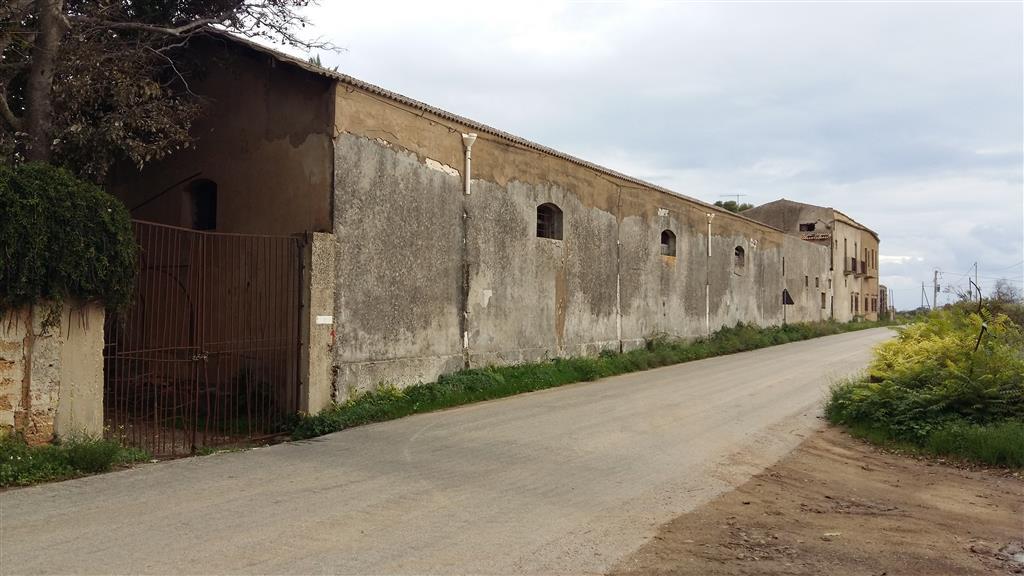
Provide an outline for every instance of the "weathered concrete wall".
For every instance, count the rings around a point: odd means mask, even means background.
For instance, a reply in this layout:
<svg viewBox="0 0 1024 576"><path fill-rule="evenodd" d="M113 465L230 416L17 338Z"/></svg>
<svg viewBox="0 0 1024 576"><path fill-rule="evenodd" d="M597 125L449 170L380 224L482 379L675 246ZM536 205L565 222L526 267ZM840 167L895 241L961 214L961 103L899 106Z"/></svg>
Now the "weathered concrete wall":
<svg viewBox="0 0 1024 576"><path fill-rule="evenodd" d="M467 218L468 318L470 364L475 365L527 361L556 356L591 354L606 348L617 347L616 324L616 242L617 222L614 214L586 203L586 199L560 183L530 183L512 180L503 186L483 180L475 180L473 193L466 199ZM563 210L563 240L536 237L537 205L551 202ZM616 191L594 187L589 192L603 202ZM487 142L478 140L479 156L483 159L489 152Z"/></svg>
<svg viewBox="0 0 1024 576"><path fill-rule="evenodd" d="M337 239L336 340L334 357L339 385L361 388L387 382L401 385L435 379L439 374L465 367L595 353L604 349L629 349L657 335L691 338L737 322L766 325L828 318L813 280L828 275L828 248L795 239L777 230L682 197L647 188L489 134L479 134L474 146L471 194L463 194L464 151L461 134L468 128L341 85L336 93L335 183L335 234ZM536 237L537 205L551 202L564 211L563 240ZM676 256L660 254L660 235L666 228L676 235ZM782 308L782 287L788 286L796 305ZM734 265L735 247L744 248L745 266ZM707 235L708 214L712 214L710 248Z"/></svg>
<svg viewBox="0 0 1024 576"><path fill-rule="evenodd" d="M442 171L427 168L414 154L374 140L343 134L336 139L336 166L335 233L338 243L335 321L336 325L335 358L338 373L336 381L344 386L367 387L383 381L402 383L428 379L463 366L458 302L462 283L461 261L462 243L462 201L458 180Z"/></svg>
<svg viewBox="0 0 1024 576"><path fill-rule="evenodd" d="M331 148L332 110L331 81L292 66L279 65L270 57L211 39L195 46L209 67L207 76L191 88L206 100L206 111L193 127L195 145L146 166L141 172L131 165L119 165L111 175L109 189L129 206L134 218L185 227L193 225L189 185L203 178L217 183L217 231L268 234L288 234L306 231L330 232Z"/></svg>
<svg viewBox="0 0 1024 576"><path fill-rule="evenodd" d="M59 316L50 317L50 307L46 304L10 311L0 325L0 430L20 432L31 444L50 442L55 436L68 437L79 435L100 436L103 428L103 333L104 313L102 307L94 304L67 303Z"/></svg>
<svg viewBox="0 0 1024 576"><path fill-rule="evenodd" d="M787 322L825 321L832 319L831 304L834 296L830 284L831 273L829 263L830 251L827 246L810 243L788 235L784 242L786 257L785 286L795 303L785 311ZM814 250L809 250L807 246L812 246Z"/></svg>

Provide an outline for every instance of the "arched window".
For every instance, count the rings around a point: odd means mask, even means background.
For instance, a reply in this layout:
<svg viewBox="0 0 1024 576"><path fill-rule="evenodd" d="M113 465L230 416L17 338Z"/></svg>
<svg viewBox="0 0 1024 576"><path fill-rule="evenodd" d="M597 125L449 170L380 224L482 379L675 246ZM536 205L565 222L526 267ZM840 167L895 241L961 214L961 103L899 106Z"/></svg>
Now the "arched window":
<svg viewBox="0 0 1024 576"><path fill-rule="evenodd" d="M676 256L676 235L670 230L666 230L661 231L660 244L660 253L665 256Z"/></svg>
<svg viewBox="0 0 1024 576"><path fill-rule="evenodd" d="M736 246L734 252L734 267L737 269L743 269L745 266L745 253L744 249L740 246Z"/></svg>
<svg viewBox="0 0 1024 576"><path fill-rule="evenodd" d="M191 228L198 230L211 230L216 228L217 196L217 185L214 181L207 179L199 179L190 183L188 187L191 217Z"/></svg>
<svg viewBox="0 0 1024 576"><path fill-rule="evenodd" d="M563 237L563 215L561 209L556 205L548 203L537 206L537 237L555 239L560 241Z"/></svg>

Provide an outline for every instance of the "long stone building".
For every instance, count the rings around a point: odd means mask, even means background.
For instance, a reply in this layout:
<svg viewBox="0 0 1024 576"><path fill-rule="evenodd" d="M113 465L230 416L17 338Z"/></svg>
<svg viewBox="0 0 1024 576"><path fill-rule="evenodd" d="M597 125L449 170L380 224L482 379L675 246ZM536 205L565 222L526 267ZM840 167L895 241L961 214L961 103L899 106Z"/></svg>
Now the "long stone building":
<svg viewBox="0 0 1024 576"><path fill-rule="evenodd" d="M875 298L877 236L834 210L819 217L832 231L804 239L766 209L738 215L360 81L235 38L214 37L193 42L195 49L214 64L206 80L191 87L209 100L209 112L195 124L196 145L138 171L128 166L115 169L111 186L137 219L218 232L283 235L312 232L306 264L302 340L309 368L305 409L313 410L350 389L427 381L460 368L632 349L659 335L692 339L740 322L762 325L874 316L869 304L856 303L851 313L842 304L849 296ZM858 258L861 249L872 251L861 259L869 266L845 276L846 258Z"/></svg>

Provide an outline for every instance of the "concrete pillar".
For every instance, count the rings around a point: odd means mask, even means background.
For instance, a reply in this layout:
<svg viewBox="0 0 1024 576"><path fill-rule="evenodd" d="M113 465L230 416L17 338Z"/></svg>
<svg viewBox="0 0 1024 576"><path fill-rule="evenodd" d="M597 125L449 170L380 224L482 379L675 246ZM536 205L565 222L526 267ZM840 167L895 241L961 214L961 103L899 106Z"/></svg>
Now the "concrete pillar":
<svg viewBox="0 0 1024 576"><path fill-rule="evenodd" d="M333 372L332 367L335 330L334 331L336 241L335 235L327 233L308 233L304 236L302 308L300 330L302 342L300 357L301 379L300 410L309 414L315 414L330 404L333 399Z"/></svg>
<svg viewBox="0 0 1024 576"><path fill-rule="evenodd" d="M60 387L55 432L58 437L68 437L83 434L90 437L102 437L104 421L103 408L104 382L104 364L103 360L105 311L101 305L94 303L73 305L69 303L62 317L60 353L61 357Z"/></svg>

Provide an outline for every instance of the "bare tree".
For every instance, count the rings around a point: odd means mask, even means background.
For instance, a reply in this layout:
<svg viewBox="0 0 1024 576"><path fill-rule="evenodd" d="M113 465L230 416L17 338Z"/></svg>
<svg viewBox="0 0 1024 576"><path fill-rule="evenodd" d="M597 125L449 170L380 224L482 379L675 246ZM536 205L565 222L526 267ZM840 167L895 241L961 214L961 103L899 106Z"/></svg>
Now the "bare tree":
<svg viewBox="0 0 1024 576"><path fill-rule="evenodd" d="M1021 289L1004 278L996 280L992 290L991 299L1008 304L1024 304L1024 296Z"/></svg>
<svg viewBox="0 0 1024 576"><path fill-rule="evenodd" d="M189 81L203 74L203 63L189 60L186 48L191 39L216 29L252 38L262 38L306 49L331 47L322 41L302 39L299 34L308 23L299 11L313 0L6 0L0 7L0 150L8 160L40 160L65 165L94 180L100 180L113 162L124 157L140 165L189 144L189 127L201 108L201 99L191 90Z"/></svg>

